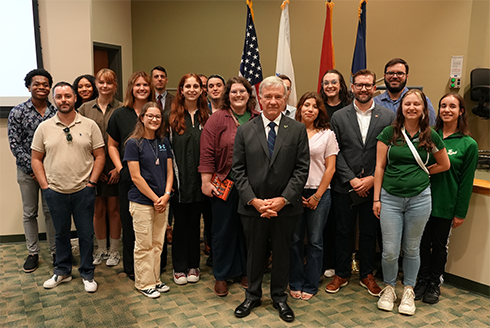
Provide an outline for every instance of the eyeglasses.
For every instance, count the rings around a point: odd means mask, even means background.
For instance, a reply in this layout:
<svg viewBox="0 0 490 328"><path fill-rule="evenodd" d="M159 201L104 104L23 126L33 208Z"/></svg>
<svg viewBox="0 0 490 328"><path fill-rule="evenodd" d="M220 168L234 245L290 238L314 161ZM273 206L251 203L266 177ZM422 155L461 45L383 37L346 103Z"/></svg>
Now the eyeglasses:
<svg viewBox="0 0 490 328"><path fill-rule="evenodd" d="M151 121L155 119L158 121L159 121L163 118L162 117L158 115L146 114L144 115Z"/></svg>
<svg viewBox="0 0 490 328"><path fill-rule="evenodd" d="M326 86L330 85L334 86L338 84L339 82L336 80L328 81L326 80L322 82L322 86Z"/></svg>
<svg viewBox="0 0 490 328"><path fill-rule="evenodd" d="M248 93L246 92L248 91L244 89L242 90L236 90L230 91L230 94L235 95L233 96L240 95Z"/></svg>
<svg viewBox="0 0 490 328"><path fill-rule="evenodd" d="M367 90L371 90L373 88L374 84L366 84L358 83L354 83L353 85L356 90L362 90L363 87L367 88L365 89Z"/></svg>
<svg viewBox="0 0 490 328"><path fill-rule="evenodd" d="M384 74L388 77L398 76L396 77L403 77L407 74L404 72L395 72L389 71Z"/></svg>
<svg viewBox="0 0 490 328"><path fill-rule="evenodd" d="M66 139L69 143L70 142L73 140L72 134L71 136L70 129L67 127L66 126L63 130L65 133Z"/></svg>

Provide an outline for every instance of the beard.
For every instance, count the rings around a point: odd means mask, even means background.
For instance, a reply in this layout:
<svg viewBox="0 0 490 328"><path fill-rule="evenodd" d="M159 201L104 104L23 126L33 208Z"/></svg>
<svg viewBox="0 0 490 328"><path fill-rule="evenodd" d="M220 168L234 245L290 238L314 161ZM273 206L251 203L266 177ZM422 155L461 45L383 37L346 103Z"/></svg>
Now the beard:
<svg viewBox="0 0 490 328"><path fill-rule="evenodd" d="M359 103L364 104L368 103L372 98L372 96L368 94L363 94L362 96L364 96L365 97L361 98L361 95L360 95L355 94L355 98Z"/></svg>
<svg viewBox="0 0 490 328"><path fill-rule="evenodd" d="M406 82L406 80L402 82L397 86L399 87L392 87L389 82L385 79L384 78L385 85L387 89L390 93L397 93L401 91L405 88L407 80Z"/></svg>

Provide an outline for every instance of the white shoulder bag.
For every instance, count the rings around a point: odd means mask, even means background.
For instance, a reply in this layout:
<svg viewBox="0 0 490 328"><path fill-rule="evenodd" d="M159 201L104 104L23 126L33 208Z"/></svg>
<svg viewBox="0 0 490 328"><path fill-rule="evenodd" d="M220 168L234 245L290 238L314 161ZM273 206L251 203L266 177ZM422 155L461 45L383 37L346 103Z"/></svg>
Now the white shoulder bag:
<svg viewBox="0 0 490 328"><path fill-rule="evenodd" d="M401 131L404 137L406 142L410 149L415 159L419 165L429 176L430 178L430 174L426 166L426 165L428 162L429 158L429 154L428 153L426 163L423 163L423 162L419 154L416 150L415 147L411 141L408 137L405 131L405 129L406 128L402 127Z"/></svg>

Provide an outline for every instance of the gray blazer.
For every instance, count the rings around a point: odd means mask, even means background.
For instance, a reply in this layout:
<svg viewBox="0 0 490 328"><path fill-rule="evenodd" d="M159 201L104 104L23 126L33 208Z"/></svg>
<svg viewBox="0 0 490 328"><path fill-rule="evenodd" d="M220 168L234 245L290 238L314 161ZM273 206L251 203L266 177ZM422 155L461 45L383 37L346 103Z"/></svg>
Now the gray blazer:
<svg viewBox="0 0 490 328"><path fill-rule="evenodd" d="M282 115L278 129L273 155L270 156L263 123L262 115L238 127L235 139L232 169L235 176L235 185L240 195L238 213L249 216L259 216L259 212L252 206L246 204L254 198L265 199L283 196L291 203L279 211L278 215L294 215L301 214L303 210L301 195L308 176L310 158L307 133L304 124Z"/></svg>
<svg viewBox="0 0 490 328"><path fill-rule="evenodd" d="M355 105L351 104L333 113L331 120L331 128L335 133L339 146L340 150L337 156L336 167L336 171L331 183L333 191L341 193L348 193L352 188L349 181L356 177L360 178L370 175L374 175L376 163L376 153L377 137L383 129L394 121L395 117L395 113L388 109L376 104L373 110L365 144L362 142L362 138L354 106Z"/></svg>

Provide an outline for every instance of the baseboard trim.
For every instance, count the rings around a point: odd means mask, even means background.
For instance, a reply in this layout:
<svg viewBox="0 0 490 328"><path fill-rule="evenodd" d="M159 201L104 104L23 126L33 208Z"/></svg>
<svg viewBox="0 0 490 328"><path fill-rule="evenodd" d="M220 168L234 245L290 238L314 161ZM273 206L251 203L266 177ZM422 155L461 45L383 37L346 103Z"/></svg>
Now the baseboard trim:
<svg viewBox="0 0 490 328"><path fill-rule="evenodd" d="M7 243L12 243L25 242L25 236L26 235L23 234L19 235L8 235L0 236L0 244ZM47 240L46 233L39 233L38 235L39 240L43 241ZM78 238L77 231L71 231L71 238Z"/></svg>
<svg viewBox="0 0 490 328"><path fill-rule="evenodd" d="M490 286L485 285L477 282L448 273L444 273L444 282L459 288L463 289L479 294L483 296L490 297Z"/></svg>

